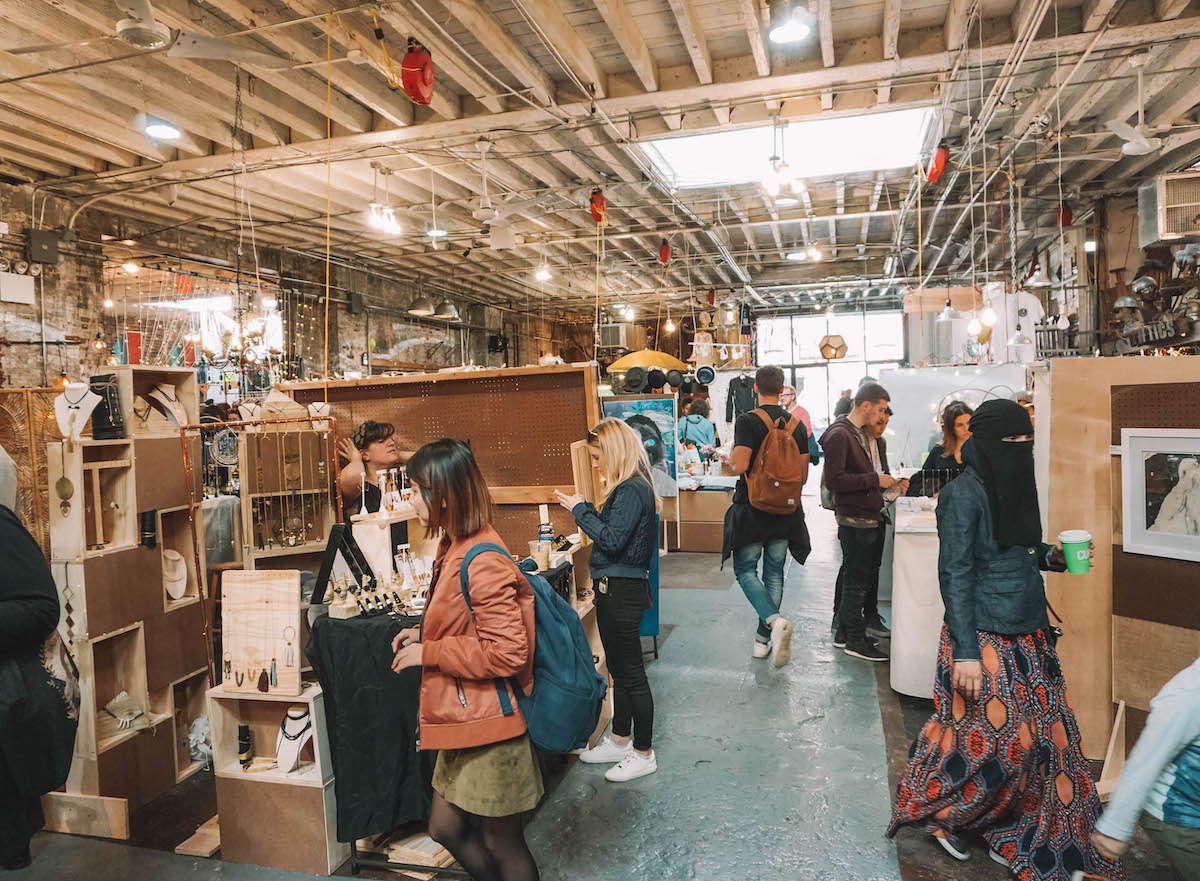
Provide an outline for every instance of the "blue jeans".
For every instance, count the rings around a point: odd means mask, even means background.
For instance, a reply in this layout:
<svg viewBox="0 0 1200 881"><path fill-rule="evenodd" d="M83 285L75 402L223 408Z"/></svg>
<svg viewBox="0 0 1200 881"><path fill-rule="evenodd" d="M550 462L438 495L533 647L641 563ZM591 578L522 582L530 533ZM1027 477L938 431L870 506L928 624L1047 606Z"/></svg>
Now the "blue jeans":
<svg viewBox="0 0 1200 881"><path fill-rule="evenodd" d="M781 539L769 542L745 545L735 550L733 556L734 572L744 593L759 616L757 637L760 642L769 641L770 628L766 623L767 619L779 613L783 596L784 574L788 550L788 540ZM763 571L761 580L758 573L759 558L763 558Z"/></svg>

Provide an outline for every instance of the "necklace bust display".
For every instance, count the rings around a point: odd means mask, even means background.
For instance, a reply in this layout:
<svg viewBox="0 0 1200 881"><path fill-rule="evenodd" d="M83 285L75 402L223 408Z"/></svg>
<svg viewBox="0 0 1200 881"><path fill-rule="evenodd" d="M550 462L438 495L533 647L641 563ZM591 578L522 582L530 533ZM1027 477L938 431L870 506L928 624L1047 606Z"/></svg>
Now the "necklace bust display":
<svg viewBox="0 0 1200 881"><path fill-rule="evenodd" d="M100 396L92 392L86 383L79 382L69 384L61 395L54 400L55 417L60 431L65 438L71 441L81 440L82 432L92 413L101 400Z"/></svg>

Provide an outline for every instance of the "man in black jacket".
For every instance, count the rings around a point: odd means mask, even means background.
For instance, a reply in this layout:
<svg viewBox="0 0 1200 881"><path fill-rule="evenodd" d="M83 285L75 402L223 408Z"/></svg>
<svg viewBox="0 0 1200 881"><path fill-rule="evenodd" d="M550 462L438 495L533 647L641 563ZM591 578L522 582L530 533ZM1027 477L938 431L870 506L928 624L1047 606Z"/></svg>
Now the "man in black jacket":
<svg viewBox="0 0 1200 881"><path fill-rule="evenodd" d="M890 401L887 391L877 383L865 383L857 390L850 413L835 420L820 439L825 457L824 481L835 499L835 515L843 557L839 578L843 584L842 596L836 612L839 633L835 634L835 645L844 637L843 651L848 655L876 662L887 660L887 656L867 634L864 606L877 576L876 562L879 558L883 539L882 524L883 491L896 483L896 479L877 470L872 453L874 441L869 428L882 421Z"/></svg>

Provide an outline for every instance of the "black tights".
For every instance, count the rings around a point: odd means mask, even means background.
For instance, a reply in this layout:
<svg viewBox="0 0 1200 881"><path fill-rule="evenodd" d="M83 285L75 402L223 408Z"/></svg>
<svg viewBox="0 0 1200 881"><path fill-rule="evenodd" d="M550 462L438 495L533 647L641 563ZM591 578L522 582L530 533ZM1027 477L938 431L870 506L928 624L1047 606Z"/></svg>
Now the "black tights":
<svg viewBox="0 0 1200 881"><path fill-rule="evenodd" d="M498 818L480 817L477 824L474 816L450 803L434 791L428 833L432 839L447 848L474 881L539 881L538 869L525 841L522 814Z"/></svg>

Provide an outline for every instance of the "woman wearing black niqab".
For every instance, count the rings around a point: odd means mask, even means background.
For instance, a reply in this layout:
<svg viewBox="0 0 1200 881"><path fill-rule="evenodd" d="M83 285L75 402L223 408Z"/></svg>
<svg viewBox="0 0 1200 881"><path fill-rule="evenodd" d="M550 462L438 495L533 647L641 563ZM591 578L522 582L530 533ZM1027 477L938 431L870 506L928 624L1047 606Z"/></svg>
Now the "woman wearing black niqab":
<svg viewBox="0 0 1200 881"><path fill-rule="evenodd" d="M1022 881L1069 881L1076 870L1114 881L1126 878L1120 864L1104 859L1089 842L1100 806L1081 748L1081 739L1049 628L1041 570L1064 571L1062 549L1044 543L1034 474L1033 427L1027 411L1014 401L988 400L975 411L970 424L972 435L963 447L964 473L943 488L938 498L939 584L946 611L934 687L935 711L914 742L907 768L899 784L889 837L905 825L924 829L956 860L970 858L960 832L981 832L996 860Z"/></svg>

